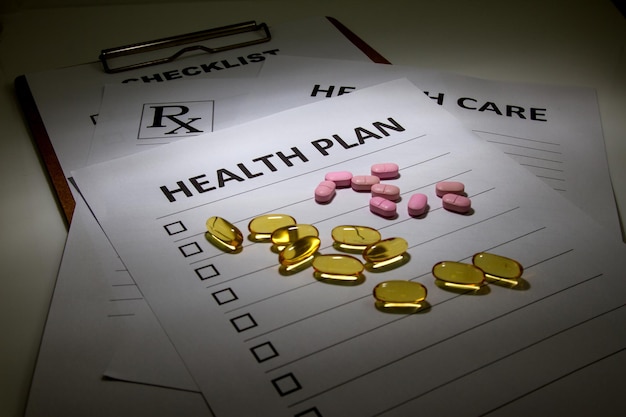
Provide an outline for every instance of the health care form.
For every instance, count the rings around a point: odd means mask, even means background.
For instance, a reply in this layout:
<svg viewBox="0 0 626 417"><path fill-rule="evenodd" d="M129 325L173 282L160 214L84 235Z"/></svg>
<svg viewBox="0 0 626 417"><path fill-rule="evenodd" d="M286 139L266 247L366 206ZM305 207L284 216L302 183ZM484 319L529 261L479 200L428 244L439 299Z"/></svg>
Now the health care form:
<svg viewBox="0 0 626 417"><path fill-rule="evenodd" d="M583 87L511 83L481 79L426 69L341 60L286 56L270 57L262 66L255 88L248 97L248 103L241 113L258 117L289 108L352 92L358 89L405 76L421 89L433 100L462 121L464 125L486 141L497 147L571 201L575 203L608 229L621 237L621 229L611 185L597 100L594 89Z"/></svg>
<svg viewBox="0 0 626 417"><path fill-rule="evenodd" d="M290 110L246 124L78 170L73 177L98 220L167 333L216 416L273 415L406 415L409 409L442 415L472 415L531 407L524 401L542 393L542 387L558 389L560 380L575 381L578 372L608 361L625 361L626 336L615 330L626 317L623 245L573 205L495 149L475 137L407 80L398 80L329 100ZM310 268L290 275L281 272L269 244L246 242L241 253L228 255L212 246L204 237L206 220L213 215L225 217L245 232L248 221L260 214L282 212L319 228L323 253L333 253L330 229L341 224L365 225L379 229L384 237L403 237L409 242L408 263L384 272L365 271L365 282L353 287L314 280ZM401 165L401 177L393 182L404 192L397 219L387 220L370 213L367 194L341 189L329 205L316 205L311 193L327 171L340 169L365 174L372 163L393 161ZM441 260L467 261L478 251L489 251L519 260L525 267L523 284L514 289L490 284L477 293L460 294L443 290L434 284L429 269ZM408 279L424 283L428 290L427 307L419 314L388 314L375 308L371 292L376 283L392 279ZM437 180L463 180L474 210L469 216L443 211L433 188ZM409 218L403 206L414 191L428 194L430 207L424 218ZM568 391L568 395L583 394L584 386Z"/></svg>

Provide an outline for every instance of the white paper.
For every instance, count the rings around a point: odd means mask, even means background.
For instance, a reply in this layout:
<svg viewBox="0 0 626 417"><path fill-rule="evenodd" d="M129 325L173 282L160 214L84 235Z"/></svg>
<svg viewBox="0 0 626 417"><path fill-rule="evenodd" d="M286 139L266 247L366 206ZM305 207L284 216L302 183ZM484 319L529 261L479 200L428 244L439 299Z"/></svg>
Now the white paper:
<svg viewBox="0 0 626 417"><path fill-rule="evenodd" d="M348 93L360 88L401 77L406 77L478 135L501 150L593 217L621 238L621 229L612 189L595 90L585 87L543 85L485 80L455 74L416 68L339 60L283 56L267 59L259 74L259 81L251 93L242 113L259 117L289 108Z"/></svg>
<svg viewBox="0 0 626 417"><path fill-rule="evenodd" d="M77 171L74 177L99 221L186 364L215 415L405 415L413 410L431 410L440 415L487 412L502 407L582 368L615 356L626 347L626 339L612 326L624 318L623 245L534 176L468 132L405 79L289 111L209 135L214 143L224 144L219 151L201 136ZM246 242L242 254L223 254L204 239L204 222L212 215L224 216L245 232L248 221L259 214L281 211L292 215L300 222L314 224L320 231L323 253L331 252L330 228L342 224L364 224L380 229L384 237L401 236L409 241L410 262L385 273L366 272L366 282L355 287L331 285L314 280L310 269L288 276L279 274L276 254L265 244ZM423 220L410 218L402 208L394 221L370 214L367 195L343 189L328 206L315 204L311 193L326 171L340 169L366 174L373 162L396 161L402 168L401 178L393 182L402 188L404 205L409 194L418 190L429 194L430 210ZM529 287L517 290L491 285L478 295L449 293L435 286L429 269L439 260L467 260L476 252L486 250L515 258L525 266L524 280ZM420 315L385 314L374 308L371 292L375 283L391 279L412 279L427 285L429 309ZM474 212L467 217L442 210L433 189L434 183L444 179L462 180L473 203ZM476 393L476 377L487 387L508 387L472 397L470 412L466 401L440 401L462 393ZM343 147L337 138L356 144L356 129L367 137L361 145ZM593 342L580 347L569 339L584 340L593 335ZM174 193L176 201L170 203L162 186ZM185 198L182 184L195 189ZM325 157L323 147L335 143ZM527 355L535 361L529 368Z"/></svg>
<svg viewBox="0 0 626 417"><path fill-rule="evenodd" d="M25 415L30 417L55 415L70 416L135 416L140 415L163 416L210 416L208 407L200 394L140 384L105 380L102 375L125 332L132 331L136 319L144 323L155 318L151 313L144 317L147 305L126 271L112 268L105 261L116 258L116 254L83 202L78 200L47 321ZM182 387L184 379L170 373L173 381ZM159 349L166 349L168 345L161 341ZM134 367L142 368L140 363L134 363ZM168 360L176 360L176 355Z"/></svg>

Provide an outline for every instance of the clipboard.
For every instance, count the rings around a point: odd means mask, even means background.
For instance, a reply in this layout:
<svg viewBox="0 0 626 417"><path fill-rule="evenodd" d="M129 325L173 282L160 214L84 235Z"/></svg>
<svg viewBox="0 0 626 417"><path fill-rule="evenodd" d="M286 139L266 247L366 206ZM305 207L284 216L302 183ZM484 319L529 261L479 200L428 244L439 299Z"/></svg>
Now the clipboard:
<svg viewBox="0 0 626 417"><path fill-rule="evenodd" d="M102 50L99 56L102 73L113 74L172 62L189 53L206 53L213 54L228 50L246 47L271 41L272 35L269 27L264 23L257 24L254 20L236 24L149 41ZM60 209L63 213L67 227L71 223L75 202L60 160L54 147L37 102L26 75L21 75L15 79L14 84L16 95L32 137L47 172L50 183L56 195ZM372 62L384 64L391 63L353 32L335 18L328 16L324 18L344 37L363 53ZM115 66L111 63L113 59L131 57L136 58L145 54L166 51L174 48L173 52L163 55L159 58L140 59L134 63ZM205 41L223 40L230 37L256 33L262 34L256 38L244 40L239 39L216 46L206 46L201 43Z"/></svg>

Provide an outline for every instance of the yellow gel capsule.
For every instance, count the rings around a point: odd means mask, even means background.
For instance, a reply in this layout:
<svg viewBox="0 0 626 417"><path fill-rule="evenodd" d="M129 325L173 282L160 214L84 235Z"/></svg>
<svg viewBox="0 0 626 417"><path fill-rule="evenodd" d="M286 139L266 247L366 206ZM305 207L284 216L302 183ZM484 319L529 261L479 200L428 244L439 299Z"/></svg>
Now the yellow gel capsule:
<svg viewBox="0 0 626 417"><path fill-rule="evenodd" d="M402 260L404 254L408 248L408 243L405 239L397 237L381 240L366 247L363 253L365 260L372 263L373 268L378 268L389 265Z"/></svg>
<svg viewBox="0 0 626 417"><path fill-rule="evenodd" d="M419 304L426 299L427 289L421 284L416 282L399 280L391 280L382 282L375 286L373 293L374 298L379 302L382 307L387 308L419 308L423 305Z"/></svg>
<svg viewBox="0 0 626 417"><path fill-rule="evenodd" d="M207 239L220 249L231 252L236 252L242 248L243 238L242 232L235 226L221 217L214 216L209 218L206 222L207 233L205 235Z"/></svg>
<svg viewBox="0 0 626 417"><path fill-rule="evenodd" d="M250 230L252 240L257 241L269 241L273 232L278 229L286 226L295 225L296 221L293 217L283 214L268 214L256 217L249 222L248 226L249 232Z"/></svg>
<svg viewBox="0 0 626 417"><path fill-rule="evenodd" d="M319 238L314 236L306 236L286 246L279 254L279 263L288 271L292 270L313 259L314 256L320 246L321 242Z"/></svg>
<svg viewBox="0 0 626 417"><path fill-rule="evenodd" d="M524 269L520 263L512 259L498 255L482 252L474 255L472 259L473 264L482 270L486 277L494 280L506 282L517 286L518 280L522 275Z"/></svg>
<svg viewBox="0 0 626 417"><path fill-rule="evenodd" d="M320 278L337 280L354 281L359 279L361 274L364 270L364 266L360 260L352 256L335 254L337 255L318 255L313 261L312 265L315 271Z"/></svg>
<svg viewBox="0 0 626 417"><path fill-rule="evenodd" d="M444 286L457 289L479 290L485 278L483 271L479 268L471 264L452 261L442 261L433 266L432 273L435 277L437 279L444 283Z"/></svg>
<svg viewBox="0 0 626 417"><path fill-rule="evenodd" d="M381 240L381 234L376 230L372 228L364 226L344 225L334 227L331 233L332 238L341 249L352 250L363 250L368 246Z"/></svg>
<svg viewBox="0 0 626 417"><path fill-rule="evenodd" d="M271 242L281 249L303 237L310 236L318 237L319 235L318 229L312 225L306 224L296 224L279 228L274 231L271 236Z"/></svg>

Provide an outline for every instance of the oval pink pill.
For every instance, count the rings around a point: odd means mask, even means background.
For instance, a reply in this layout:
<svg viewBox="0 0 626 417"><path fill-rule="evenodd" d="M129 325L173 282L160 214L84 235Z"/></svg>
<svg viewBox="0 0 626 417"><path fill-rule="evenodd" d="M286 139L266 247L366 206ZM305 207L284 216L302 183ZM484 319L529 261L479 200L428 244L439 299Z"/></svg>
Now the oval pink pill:
<svg viewBox="0 0 626 417"><path fill-rule="evenodd" d="M471 208L471 200L467 197L455 194L448 193L450 194L445 194L442 198L442 204L444 209L455 212L463 214L469 212Z"/></svg>
<svg viewBox="0 0 626 417"><path fill-rule="evenodd" d="M336 184L332 181L322 181L316 188L314 193L316 202L321 203L327 203L332 200L335 195Z"/></svg>
<svg viewBox="0 0 626 417"><path fill-rule="evenodd" d="M372 185L376 184L380 182L380 178L376 176L368 175L358 175L352 177L351 184L352 188L356 191L370 191L372 186Z"/></svg>
<svg viewBox="0 0 626 417"><path fill-rule="evenodd" d="M436 184L436 194L438 197L442 197L446 194L459 194L459 195L464 193L464 184L460 182L452 181L441 181Z"/></svg>
<svg viewBox="0 0 626 417"><path fill-rule="evenodd" d="M382 197L372 197L369 204L371 212L380 216L388 218L395 217L397 213L397 207L395 203Z"/></svg>
<svg viewBox="0 0 626 417"><path fill-rule="evenodd" d="M371 186L372 197L382 197L389 200L394 201L398 201L400 198L400 190L397 186L389 184L384 184L378 183L380 184L375 184Z"/></svg>
<svg viewBox="0 0 626 417"><path fill-rule="evenodd" d="M380 164L375 164L371 166L371 175L377 176L381 179L390 179L397 178L399 174L399 166L395 163L378 163Z"/></svg>
<svg viewBox="0 0 626 417"><path fill-rule="evenodd" d="M333 181L337 187L348 187L351 185L351 181L353 177L353 173L346 171L338 171L334 172L330 172L325 175L325 181Z"/></svg>
<svg viewBox="0 0 626 417"><path fill-rule="evenodd" d="M423 215L426 211L427 207L427 196L424 194L418 193L412 195L409 200L408 205L408 214L415 217Z"/></svg>

